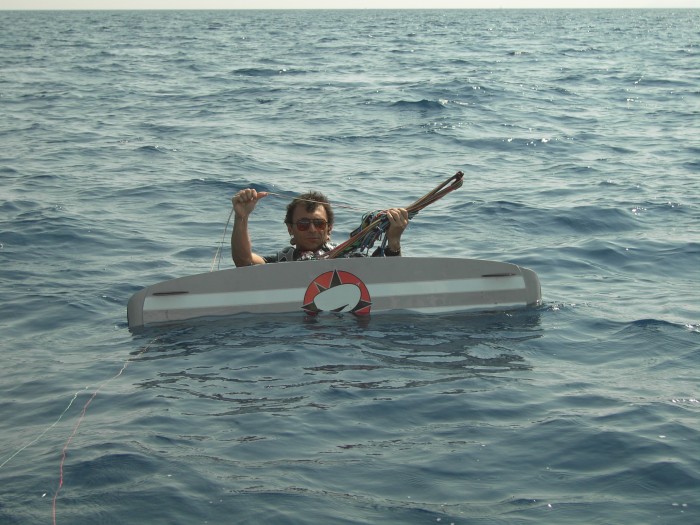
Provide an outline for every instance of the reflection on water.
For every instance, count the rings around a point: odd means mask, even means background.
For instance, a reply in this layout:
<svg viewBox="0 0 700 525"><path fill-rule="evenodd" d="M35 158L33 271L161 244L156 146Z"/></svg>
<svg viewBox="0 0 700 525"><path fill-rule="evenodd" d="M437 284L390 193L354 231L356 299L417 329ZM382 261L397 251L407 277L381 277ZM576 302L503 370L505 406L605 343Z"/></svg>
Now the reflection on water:
<svg viewBox="0 0 700 525"><path fill-rule="evenodd" d="M524 356L528 344L542 336L539 309L530 309L509 313L432 316L401 314L359 318L350 315L307 317L285 315L260 318L241 316L224 320L204 321L181 327L152 329L139 335L136 340L150 340L149 350L138 357L148 376L137 384L143 388L159 390L159 396L176 399L207 399L227 404L207 405L205 412L214 415L254 412L282 412L304 406L329 407L328 390L351 390L356 389L385 392L426 388L451 388L453 392L463 391L470 379L483 376L500 377L528 372L532 367Z"/></svg>

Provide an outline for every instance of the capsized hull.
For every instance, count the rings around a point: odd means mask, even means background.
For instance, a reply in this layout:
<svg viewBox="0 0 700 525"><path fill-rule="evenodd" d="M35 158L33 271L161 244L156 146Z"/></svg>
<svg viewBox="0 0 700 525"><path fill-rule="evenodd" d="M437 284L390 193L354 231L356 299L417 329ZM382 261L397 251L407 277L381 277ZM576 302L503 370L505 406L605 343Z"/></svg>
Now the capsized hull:
<svg viewBox="0 0 700 525"><path fill-rule="evenodd" d="M264 314L297 312L313 315L323 312L351 312L357 315L399 310L427 313L466 311L506 310L538 305L541 301L540 281L534 271L509 263L473 259L418 257L366 258L365 257L281 263L236 268L178 278L152 285L134 294L129 301L127 309L129 328L182 321L203 317L226 316L242 313Z"/></svg>

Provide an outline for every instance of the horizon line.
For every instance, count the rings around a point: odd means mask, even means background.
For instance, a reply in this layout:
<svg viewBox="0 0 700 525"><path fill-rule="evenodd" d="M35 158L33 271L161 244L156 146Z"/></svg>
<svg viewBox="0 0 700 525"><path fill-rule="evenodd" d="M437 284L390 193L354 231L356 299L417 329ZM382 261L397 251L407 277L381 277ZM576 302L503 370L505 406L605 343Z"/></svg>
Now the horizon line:
<svg viewBox="0 0 700 525"><path fill-rule="evenodd" d="M452 11L481 10L551 10L555 11L572 10L596 10L600 11L609 10L671 10L678 9L689 10L700 9L700 6L670 5L672 6L638 6L586 7L577 6L563 7L544 7L540 6L528 7L435 7L428 8L424 7L364 7L360 8L346 7L315 7L311 8L299 7L295 8L277 7L243 8L213 7L206 8L196 7L162 8L154 7L135 7L123 8L107 7L103 8L99 7L81 8L74 7L68 8L41 8L37 7L19 8L8 8L0 7L0 11L22 12L27 11L151 11L381 11L402 11L406 10L419 11L435 11L439 10Z"/></svg>

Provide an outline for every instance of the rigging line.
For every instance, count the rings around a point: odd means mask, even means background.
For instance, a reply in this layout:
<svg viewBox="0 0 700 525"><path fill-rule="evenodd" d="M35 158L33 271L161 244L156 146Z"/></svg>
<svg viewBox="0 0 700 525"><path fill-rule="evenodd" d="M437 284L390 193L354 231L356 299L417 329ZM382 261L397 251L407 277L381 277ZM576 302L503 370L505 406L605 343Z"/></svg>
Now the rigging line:
<svg viewBox="0 0 700 525"><path fill-rule="evenodd" d="M364 220L359 229L360 231L351 235L349 239L337 246L326 254L323 258L328 259L336 258L348 252L356 249L359 243L375 229L380 229L379 236L388 226L388 221L384 210L369 218L373 221L364 227ZM464 173L459 171L454 175L447 179L442 183L406 208L409 213L409 218L411 218L424 208L440 199L451 192L462 187ZM368 248L374 243L373 239Z"/></svg>
<svg viewBox="0 0 700 525"><path fill-rule="evenodd" d="M59 416L57 420L55 421L44 430L34 439L20 448L0 464L0 470L8 463L23 451L36 443L46 434L57 425L68 411L74 402L77 398L81 391L76 391L67 406ZM87 390L87 385L83 390Z"/></svg>
<svg viewBox="0 0 700 525"><path fill-rule="evenodd" d="M80 415L69 437L62 448L60 465L59 466L59 483L52 500L52 524L56 525L56 516L57 500L64 483L64 468L66 460L68 448L77 434L78 430L86 416L87 410L89 406L101 390L108 384L122 375L131 362L135 360L145 353L154 343L158 341L158 336L147 344L133 357L126 359L121 368L114 376L106 380L98 386L84 405Z"/></svg>
<svg viewBox="0 0 700 525"><path fill-rule="evenodd" d="M217 269L220 269L221 255L227 232L227 230L234 212L232 207L225 225L221 240L218 247L213 259L212 264L210 268L210 272L213 272L216 265Z"/></svg>
<svg viewBox="0 0 700 525"><path fill-rule="evenodd" d="M340 204L335 201L330 201L331 206L335 208L343 208L352 210L357 211L363 211L362 209L357 207L345 204ZM292 197L292 199L299 200L307 202L311 202L319 204L326 204L323 202L311 199L299 199L296 197ZM276 196L282 198L288 198L290 197L278 193L272 192L266 192L270 195Z"/></svg>

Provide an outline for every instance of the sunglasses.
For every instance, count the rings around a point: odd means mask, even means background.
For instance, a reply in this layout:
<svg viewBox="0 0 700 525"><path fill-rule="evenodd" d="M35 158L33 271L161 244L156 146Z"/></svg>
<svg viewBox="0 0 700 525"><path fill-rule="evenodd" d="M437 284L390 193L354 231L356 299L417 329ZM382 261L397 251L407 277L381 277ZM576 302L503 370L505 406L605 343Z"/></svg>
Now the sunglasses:
<svg viewBox="0 0 700 525"><path fill-rule="evenodd" d="M305 218L299 220L294 223L299 231L307 231L312 224L318 230L325 229L328 223L326 220L320 219L309 219Z"/></svg>

